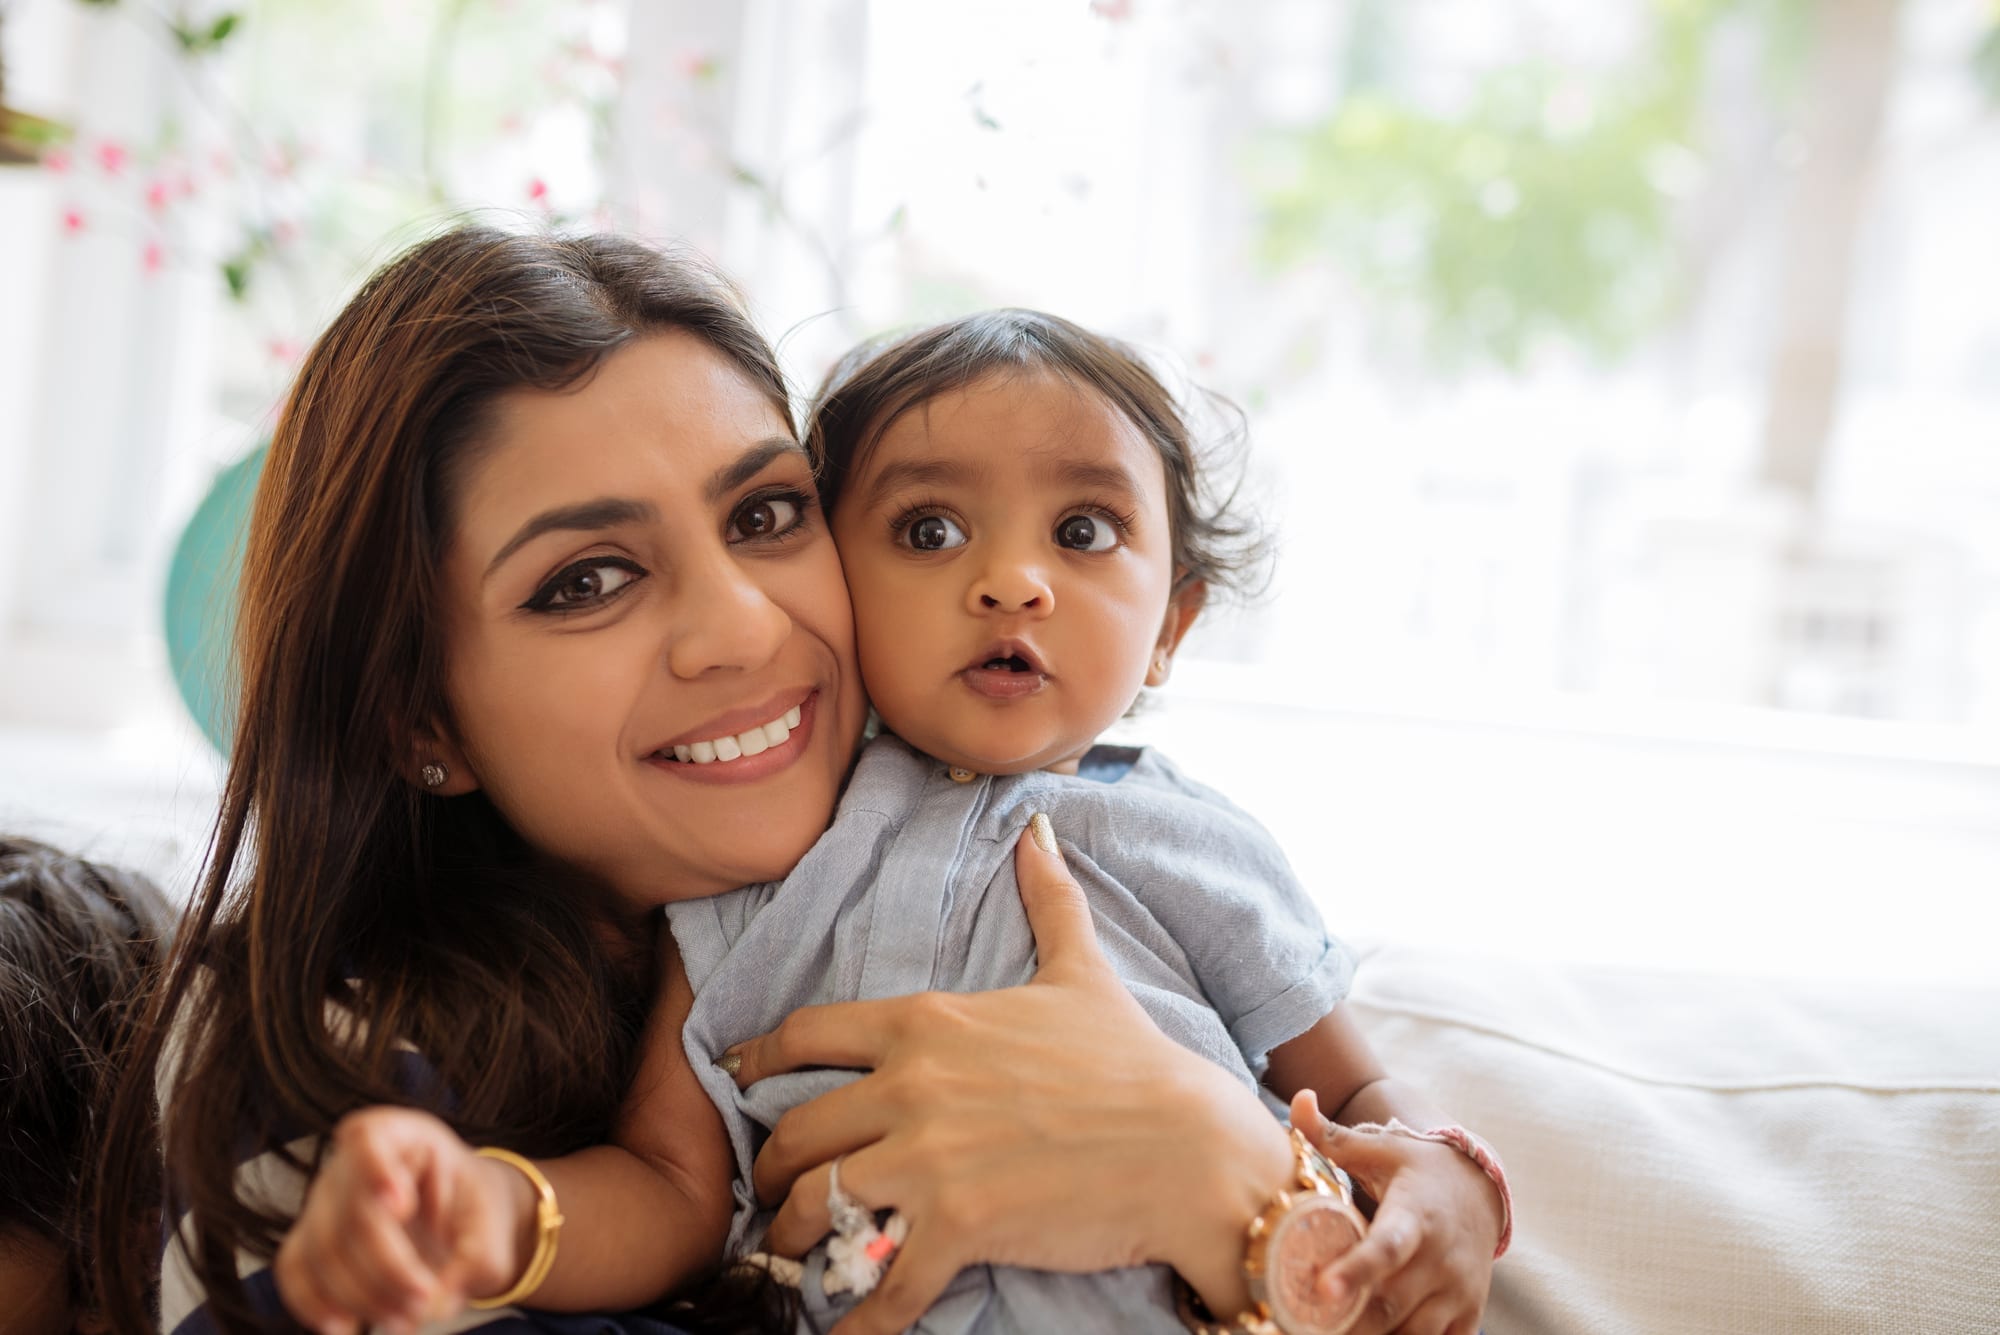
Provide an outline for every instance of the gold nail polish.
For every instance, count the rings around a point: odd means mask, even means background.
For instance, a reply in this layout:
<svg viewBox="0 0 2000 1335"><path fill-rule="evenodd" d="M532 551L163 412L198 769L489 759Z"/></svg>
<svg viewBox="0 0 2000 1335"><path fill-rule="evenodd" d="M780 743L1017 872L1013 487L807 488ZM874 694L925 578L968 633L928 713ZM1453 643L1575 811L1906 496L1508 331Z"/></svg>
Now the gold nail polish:
<svg viewBox="0 0 2000 1335"><path fill-rule="evenodd" d="M1030 831L1036 845L1043 851L1049 853L1057 853L1056 839L1052 824L1045 813L1037 812L1031 818L1029 825Z"/></svg>
<svg viewBox="0 0 2000 1335"><path fill-rule="evenodd" d="M733 1078L739 1074L742 1066L742 1057L740 1053L727 1052L716 1060L715 1065L726 1074Z"/></svg>

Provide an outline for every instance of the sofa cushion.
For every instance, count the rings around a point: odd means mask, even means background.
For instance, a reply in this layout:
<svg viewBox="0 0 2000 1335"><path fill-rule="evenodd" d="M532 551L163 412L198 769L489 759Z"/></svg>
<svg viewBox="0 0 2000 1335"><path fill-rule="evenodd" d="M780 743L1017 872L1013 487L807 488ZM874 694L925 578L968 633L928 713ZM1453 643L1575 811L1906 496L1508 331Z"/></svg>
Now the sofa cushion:
<svg viewBox="0 0 2000 1335"><path fill-rule="evenodd" d="M1486 1325L1489 1335L1559 1335L1925 1332L2000 1331L2000 988L1939 989L1748 980L1554 966L1391 945L1368 949L1349 1004L1391 1071L1416 1082L1501 1151L1516 1199L1515 1243L1498 1267Z"/></svg>

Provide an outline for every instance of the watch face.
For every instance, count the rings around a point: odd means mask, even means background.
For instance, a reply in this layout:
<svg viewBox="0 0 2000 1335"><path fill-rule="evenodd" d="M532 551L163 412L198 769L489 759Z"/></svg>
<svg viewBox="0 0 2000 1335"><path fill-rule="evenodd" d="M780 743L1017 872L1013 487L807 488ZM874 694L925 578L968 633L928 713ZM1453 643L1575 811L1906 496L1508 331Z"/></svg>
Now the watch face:
<svg viewBox="0 0 2000 1335"><path fill-rule="evenodd" d="M1336 1304L1321 1295L1316 1284L1320 1273L1359 1242L1362 1234L1355 1213L1336 1197L1306 1196L1295 1201L1274 1227L1268 1243L1264 1301L1277 1325L1288 1335L1340 1335L1356 1321L1370 1295L1366 1288Z"/></svg>

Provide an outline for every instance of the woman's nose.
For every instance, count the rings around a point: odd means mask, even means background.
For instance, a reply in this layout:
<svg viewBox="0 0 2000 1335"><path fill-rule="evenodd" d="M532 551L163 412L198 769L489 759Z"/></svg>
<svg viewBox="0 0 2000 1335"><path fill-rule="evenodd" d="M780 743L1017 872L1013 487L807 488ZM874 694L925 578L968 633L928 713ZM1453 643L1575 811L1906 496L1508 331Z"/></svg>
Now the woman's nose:
<svg viewBox="0 0 2000 1335"><path fill-rule="evenodd" d="M969 610L975 614L1000 613L1027 613L1039 616L1047 616L1054 609L1054 590L1046 572L1039 563L1020 553L996 551L989 558L974 579L968 590Z"/></svg>
<svg viewBox="0 0 2000 1335"><path fill-rule="evenodd" d="M792 629L791 617L741 565L725 557L698 570L686 572L680 597L676 601L667 655L669 669L676 677L693 678L715 670L752 670L768 664L784 644Z"/></svg>

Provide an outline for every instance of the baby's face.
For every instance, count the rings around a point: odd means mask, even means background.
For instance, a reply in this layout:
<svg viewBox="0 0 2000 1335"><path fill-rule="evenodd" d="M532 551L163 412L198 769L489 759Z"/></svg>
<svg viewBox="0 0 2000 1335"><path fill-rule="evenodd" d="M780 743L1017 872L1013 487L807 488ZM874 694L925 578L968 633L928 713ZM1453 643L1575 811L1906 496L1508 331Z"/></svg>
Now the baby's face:
<svg viewBox="0 0 2000 1335"><path fill-rule="evenodd" d="M937 759L984 773L1014 773L1045 768L1073 772L1079 757L1130 705L1143 685L1165 680L1173 573L1164 465L1148 440L1103 398L1049 373L991 377L916 405L890 424L848 480L832 522L854 605L862 679L889 729Z"/></svg>

